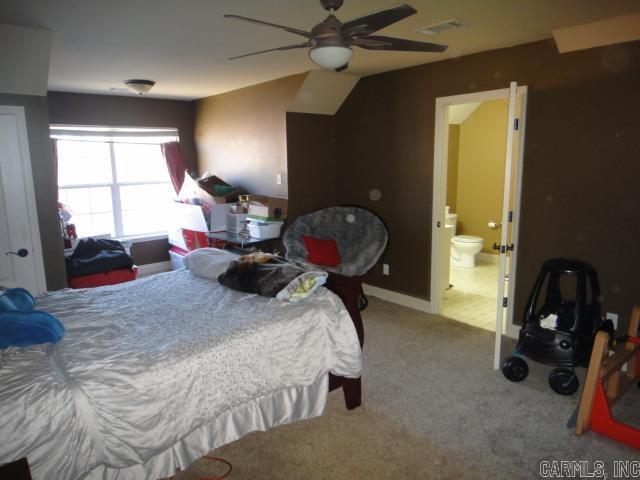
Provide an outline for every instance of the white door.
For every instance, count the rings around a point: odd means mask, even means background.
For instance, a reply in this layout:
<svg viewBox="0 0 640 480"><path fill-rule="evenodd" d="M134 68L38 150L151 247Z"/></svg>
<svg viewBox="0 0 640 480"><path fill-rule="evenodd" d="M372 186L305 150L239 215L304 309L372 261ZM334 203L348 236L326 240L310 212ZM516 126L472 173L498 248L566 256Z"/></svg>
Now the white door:
<svg viewBox="0 0 640 480"><path fill-rule="evenodd" d="M12 106L0 106L0 286L8 288L22 287L34 294L41 293L46 290L42 253L38 223L30 157L29 153L24 108Z"/></svg>
<svg viewBox="0 0 640 480"><path fill-rule="evenodd" d="M526 100L526 88L519 90L516 82L510 82L506 149L501 237L501 241L498 247L500 259L498 287L494 358L494 369L499 368L502 351L502 335L513 322L513 305L515 286L515 252L517 248L518 217L519 209L519 194L521 184L523 144L523 139L520 133L524 127L524 120ZM507 323L505 323L505 315L510 315Z"/></svg>

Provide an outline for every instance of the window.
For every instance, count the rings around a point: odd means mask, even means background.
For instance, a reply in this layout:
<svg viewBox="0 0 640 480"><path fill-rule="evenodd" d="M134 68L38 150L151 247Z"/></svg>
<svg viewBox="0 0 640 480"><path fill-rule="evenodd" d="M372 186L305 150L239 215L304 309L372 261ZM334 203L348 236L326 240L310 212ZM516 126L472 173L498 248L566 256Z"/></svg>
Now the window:
<svg viewBox="0 0 640 480"><path fill-rule="evenodd" d="M59 201L68 206L72 213L71 223L75 224L78 237L108 234L117 238L167 233L166 210L175 195L160 145L164 141L177 140L177 131L156 131L140 129L82 129L78 127L52 127L52 138L57 138Z"/></svg>

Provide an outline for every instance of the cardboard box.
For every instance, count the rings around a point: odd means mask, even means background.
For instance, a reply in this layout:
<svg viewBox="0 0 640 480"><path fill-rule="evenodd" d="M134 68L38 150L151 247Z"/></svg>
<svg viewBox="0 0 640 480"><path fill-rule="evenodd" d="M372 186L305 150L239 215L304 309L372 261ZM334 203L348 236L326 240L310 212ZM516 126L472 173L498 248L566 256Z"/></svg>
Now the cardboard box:
<svg viewBox="0 0 640 480"><path fill-rule="evenodd" d="M249 199L248 214L257 219L269 221L278 220L282 221L287 218L288 199L285 198L249 195Z"/></svg>
<svg viewBox="0 0 640 480"><path fill-rule="evenodd" d="M215 203L228 203L237 201L239 192L237 189L216 176L208 172L200 178L196 180L199 187L203 190L215 200Z"/></svg>
<svg viewBox="0 0 640 480"><path fill-rule="evenodd" d="M200 183L193 179L190 175L186 174L183 184L178 196L182 200L197 198L212 205L229 203L237 200L238 196L238 192L237 190L224 196L215 196L210 193L201 187Z"/></svg>

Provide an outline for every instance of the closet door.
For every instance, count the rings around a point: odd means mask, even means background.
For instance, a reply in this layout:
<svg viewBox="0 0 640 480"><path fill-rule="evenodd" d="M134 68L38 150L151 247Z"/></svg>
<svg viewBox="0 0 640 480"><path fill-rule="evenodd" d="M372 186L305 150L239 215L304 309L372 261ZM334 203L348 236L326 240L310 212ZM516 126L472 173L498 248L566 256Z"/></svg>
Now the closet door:
<svg viewBox="0 0 640 480"><path fill-rule="evenodd" d="M25 288L35 295L46 290L43 261L31 168L24 111L23 107L0 106L0 286L8 288L20 287Z"/></svg>

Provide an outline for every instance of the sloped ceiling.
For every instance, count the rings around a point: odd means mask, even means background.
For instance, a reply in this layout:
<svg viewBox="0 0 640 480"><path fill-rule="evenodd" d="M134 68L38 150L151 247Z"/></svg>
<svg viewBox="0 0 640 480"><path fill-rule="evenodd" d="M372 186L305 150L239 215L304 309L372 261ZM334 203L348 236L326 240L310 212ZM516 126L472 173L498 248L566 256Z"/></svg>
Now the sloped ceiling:
<svg viewBox="0 0 640 480"><path fill-rule="evenodd" d="M321 70L315 70L309 72L291 104L287 109L288 112L309 113L315 114L334 115L357 83L359 78L347 74Z"/></svg>
<svg viewBox="0 0 640 480"><path fill-rule="evenodd" d="M448 114L448 124L461 124L480 106L481 102L472 102L474 103L469 103L450 106Z"/></svg>
<svg viewBox="0 0 640 480"><path fill-rule="evenodd" d="M309 30L327 15L317 0L107 0L2 0L0 4L0 22L52 30L53 37L49 90L113 94L112 88L122 88L122 80L129 78L148 78L158 82L149 96L188 99L199 98L317 68L309 61L305 50L274 52L230 62L227 57L299 42L299 37L280 30L224 19L222 14L233 13ZM524 43L551 37L553 29L572 26L640 11L640 1L630 0L407 0L419 13L385 29L379 33L409 39L441 42L451 46L444 54L356 51L348 75L363 76L476 52ZM390 5L393 0L346 0L337 16L344 21ZM414 32L420 27L455 18L468 26L430 38Z"/></svg>

